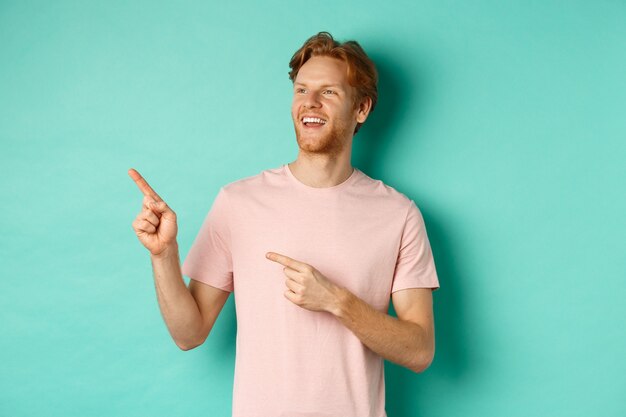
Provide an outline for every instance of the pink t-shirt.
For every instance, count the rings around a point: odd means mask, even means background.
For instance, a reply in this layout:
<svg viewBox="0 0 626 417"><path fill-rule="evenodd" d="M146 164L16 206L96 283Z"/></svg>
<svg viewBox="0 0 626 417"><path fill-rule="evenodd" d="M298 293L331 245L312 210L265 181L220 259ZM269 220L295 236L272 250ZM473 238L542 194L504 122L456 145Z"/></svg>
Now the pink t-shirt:
<svg viewBox="0 0 626 417"><path fill-rule="evenodd" d="M313 266L330 280L347 289L386 315L392 292L409 288L438 288L439 284L434 262L422 215L414 202L393 188L355 168L347 180L333 187L317 188L305 185L293 175L288 164L225 185L219 191L182 266L183 274L197 281L234 293L237 322L236 355L232 410L233 417L386 417L383 358L369 349L331 313L310 311L293 303L283 295L287 289L282 265L267 259L264 255L270 251L280 253Z"/></svg>

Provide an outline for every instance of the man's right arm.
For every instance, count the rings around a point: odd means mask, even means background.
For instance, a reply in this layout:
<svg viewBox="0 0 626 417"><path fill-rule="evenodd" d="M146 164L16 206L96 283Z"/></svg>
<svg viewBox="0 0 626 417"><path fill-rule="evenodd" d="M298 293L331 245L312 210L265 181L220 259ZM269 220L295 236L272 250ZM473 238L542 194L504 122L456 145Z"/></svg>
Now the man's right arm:
<svg viewBox="0 0 626 417"><path fill-rule="evenodd" d="M184 350L192 349L204 343L230 293L192 280L188 289L183 281L176 237L178 228L176 214L135 169L129 169L128 173L144 195L142 209L133 222L133 228L139 240L150 252L157 296L161 312L168 329L177 346Z"/></svg>
<svg viewBox="0 0 626 417"><path fill-rule="evenodd" d="M184 283L182 275L177 243L157 255L151 255L156 292L161 312L167 327L173 339L179 348L186 351L194 348L204 343L229 296L231 293L191 279L188 288Z"/></svg>

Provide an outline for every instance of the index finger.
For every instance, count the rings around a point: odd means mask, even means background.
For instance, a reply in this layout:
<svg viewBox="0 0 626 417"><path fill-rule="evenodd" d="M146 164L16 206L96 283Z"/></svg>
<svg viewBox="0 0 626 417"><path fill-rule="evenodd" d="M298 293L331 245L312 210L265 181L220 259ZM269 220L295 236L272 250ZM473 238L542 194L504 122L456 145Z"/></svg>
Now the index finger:
<svg viewBox="0 0 626 417"><path fill-rule="evenodd" d="M266 253L266 257L271 260L277 262L281 264L297 271L302 271L305 264L302 262L296 260L287 256L273 252Z"/></svg>
<svg viewBox="0 0 626 417"><path fill-rule="evenodd" d="M157 201L162 201L161 197L153 190L147 182L136 170L131 168L128 172L129 176L133 179L139 188L141 192L145 195L153 197Z"/></svg>

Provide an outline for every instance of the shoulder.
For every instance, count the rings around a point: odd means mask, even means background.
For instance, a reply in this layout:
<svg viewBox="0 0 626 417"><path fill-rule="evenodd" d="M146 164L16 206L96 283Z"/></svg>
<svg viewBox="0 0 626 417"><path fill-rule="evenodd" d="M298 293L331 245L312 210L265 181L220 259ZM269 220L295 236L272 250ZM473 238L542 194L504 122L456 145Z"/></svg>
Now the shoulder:
<svg viewBox="0 0 626 417"><path fill-rule="evenodd" d="M281 167L266 169L256 174L247 176L226 184L222 188L222 192L228 195L229 198L250 197L256 194L266 192L272 188L280 186L280 184L282 177Z"/></svg>
<svg viewBox="0 0 626 417"><path fill-rule="evenodd" d="M406 212L414 202L405 194L394 187L382 181L382 180L373 178L361 171L360 179L355 184L355 188L363 198L367 199L369 204L380 204L396 210Z"/></svg>

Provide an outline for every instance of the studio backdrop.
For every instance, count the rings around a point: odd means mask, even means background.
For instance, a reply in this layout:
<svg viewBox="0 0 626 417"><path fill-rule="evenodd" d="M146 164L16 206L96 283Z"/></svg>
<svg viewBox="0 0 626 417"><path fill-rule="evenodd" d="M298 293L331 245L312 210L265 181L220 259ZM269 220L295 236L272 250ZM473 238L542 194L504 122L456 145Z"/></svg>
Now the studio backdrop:
<svg viewBox="0 0 626 417"><path fill-rule="evenodd" d="M159 312L148 252L138 241L130 225L141 208L142 197L126 170L137 168L178 215L181 262L185 257L221 185L294 161L298 151L290 111L292 88L288 75L290 58L308 37L325 30L341 41L356 39L379 67L379 104L354 139L352 165L412 198L423 213L441 285L434 297L436 352L432 365L420 375L386 361L386 408L389 417L581 416L626 416L625 260L626 60L626 4L622 1L335 1L305 2L0 1L0 324L0 415L10 417L43 416L230 416L237 326L232 294L203 346L183 352L173 342Z"/></svg>

